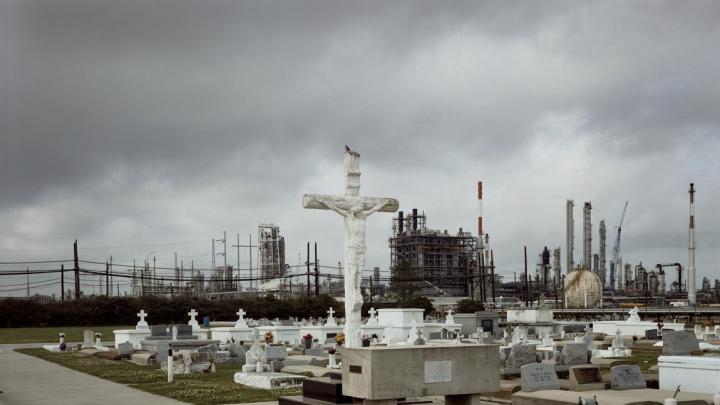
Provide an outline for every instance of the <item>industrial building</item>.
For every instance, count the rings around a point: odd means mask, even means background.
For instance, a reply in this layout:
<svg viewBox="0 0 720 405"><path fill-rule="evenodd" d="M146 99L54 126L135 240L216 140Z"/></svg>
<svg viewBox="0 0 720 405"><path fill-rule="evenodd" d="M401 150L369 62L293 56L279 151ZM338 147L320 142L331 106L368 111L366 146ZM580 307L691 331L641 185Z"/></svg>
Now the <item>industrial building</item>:
<svg viewBox="0 0 720 405"><path fill-rule="evenodd" d="M424 296L468 296L471 292L471 285L478 268L478 239L469 232L465 232L461 229L454 236L445 231L427 229L425 214L418 214L418 209L413 209L412 214L406 217L401 210L393 220L392 227L393 234L389 241L391 260L391 274L395 275L395 270L403 263L411 269L408 273L413 275L413 279L407 281L415 284Z"/></svg>
<svg viewBox="0 0 720 405"><path fill-rule="evenodd" d="M278 226L273 224L261 224L258 228L258 249L259 271L259 276L263 281L284 276L286 273L285 250L285 244L284 237L280 235L280 231Z"/></svg>

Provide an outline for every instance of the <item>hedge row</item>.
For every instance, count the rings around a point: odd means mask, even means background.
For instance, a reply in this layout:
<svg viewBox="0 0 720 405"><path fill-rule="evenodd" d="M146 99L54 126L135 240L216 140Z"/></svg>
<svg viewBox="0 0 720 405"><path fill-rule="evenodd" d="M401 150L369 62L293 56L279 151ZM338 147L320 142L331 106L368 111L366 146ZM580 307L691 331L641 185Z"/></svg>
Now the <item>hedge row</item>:
<svg viewBox="0 0 720 405"><path fill-rule="evenodd" d="M85 298L80 300L60 301L43 304L26 300L7 299L0 301L0 327L67 326L134 325L138 320L136 314L142 309L148 313L147 322L153 324L186 323L189 318L188 313L192 307L199 313L198 322L208 315L212 321L231 321L237 319L236 313L240 307L247 313L246 317L257 319L326 317L328 308L332 307L336 312L336 317L344 316L343 305L330 296L325 295L318 297L281 300L271 297L260 297L236 299L212 300L196 298L179 298L143 297L139 298L123 297L109 297ZM421 299L416 302L373 304L374 308L393 307L420 307L426 309L426 315L432 311L432 306L427 299ZM365 303L362 313L366 314L371 304Z"/></svg>

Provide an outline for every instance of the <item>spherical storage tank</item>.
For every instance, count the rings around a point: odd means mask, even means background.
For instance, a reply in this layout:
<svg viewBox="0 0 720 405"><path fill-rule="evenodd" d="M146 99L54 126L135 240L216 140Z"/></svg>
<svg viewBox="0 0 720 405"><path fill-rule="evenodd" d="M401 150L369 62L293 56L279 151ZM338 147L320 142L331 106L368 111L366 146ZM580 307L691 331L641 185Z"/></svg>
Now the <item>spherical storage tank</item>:
<svg viewBox="0 0 720 405"><path fill-rule="evenodd" d="M564 284L565 304L567 308L592 308L599 305L603 290L601 280L595 273L584 268L579 268L572 271L566 275Z"/></svg>

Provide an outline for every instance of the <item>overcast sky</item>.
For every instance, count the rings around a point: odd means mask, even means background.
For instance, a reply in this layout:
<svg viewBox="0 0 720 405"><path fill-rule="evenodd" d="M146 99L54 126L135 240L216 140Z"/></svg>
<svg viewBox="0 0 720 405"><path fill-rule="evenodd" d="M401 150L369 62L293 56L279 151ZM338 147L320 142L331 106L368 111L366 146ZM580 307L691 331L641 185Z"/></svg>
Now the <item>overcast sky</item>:
<svg viewBox="0 0 720 405"><path fill-rule="evenodd" d="M72 240L79 238L81 259L128 263L157 255L158 265L171 266L175 251L186 264L209 268L211 238L256 238L258 222L276 222L287 241L287 262L294 266L307 241L317 242L321 264L335 266L342 256L342 220L334 213L301 209L303 192L343 193L342 155L345 143L361 153L363 195L398 198L402 211L417 208L427 214L429 227L456 232L459 227L476 232L476 181L485 182L484 216L499 272L507 276L522 268L523 246L527 245L532 263L543 246L560 247L565 265L565 200L576 200L576 263L581 260L582 203L593 203L593 242L596 250L598 221L607 220L609 257L623 202L630 201L623 231L622 257L632 263L687 262L688 182L697 183L698 288L703 276L719 278L720 242L720 158L720 3L713 1L526 1L418 2L98 0L0 0L0 262L72 258ZM390 214L378 213L368 219L368 268L389 266ZM0 278L0 295L25 294L11 286L25 279ZM242 251L240 267L247 267L248 254ZM237 265L236 254L228 254L229 263Z"/></svg>

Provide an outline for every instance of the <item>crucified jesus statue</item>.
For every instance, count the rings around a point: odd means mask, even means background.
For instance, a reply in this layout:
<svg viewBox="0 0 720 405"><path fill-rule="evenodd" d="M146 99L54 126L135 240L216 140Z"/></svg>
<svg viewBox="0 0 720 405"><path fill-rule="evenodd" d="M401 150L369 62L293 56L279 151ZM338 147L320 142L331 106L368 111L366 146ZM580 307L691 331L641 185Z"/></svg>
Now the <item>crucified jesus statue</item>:
<svg viewBox="0 0 720 405"><path fill-rule="evenodd" d="M360 329L361 325L361 309L363 300L360 288L362 281L362 272L364 268L367 248L365 238L367 217L376 212L395 212L400 205L396 199L386 198L361 197L359 193L360 181L359 160L360 154L346 148L344 163L346 175L344 196L306 194L303 198L303 208L331 210L341 215L344 219L345 242L344 253L344 280L345 302L345 347L361 347Z"/></svg>

